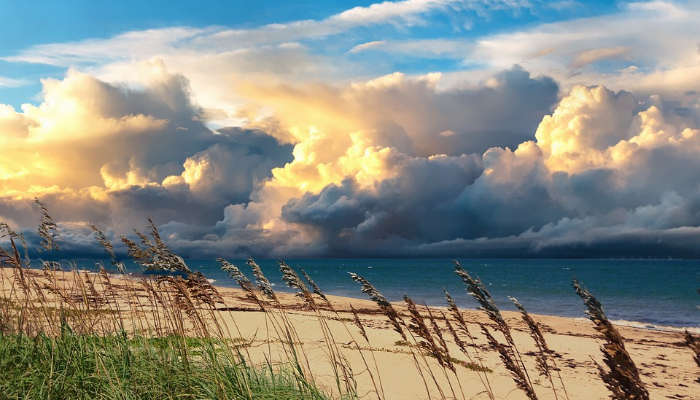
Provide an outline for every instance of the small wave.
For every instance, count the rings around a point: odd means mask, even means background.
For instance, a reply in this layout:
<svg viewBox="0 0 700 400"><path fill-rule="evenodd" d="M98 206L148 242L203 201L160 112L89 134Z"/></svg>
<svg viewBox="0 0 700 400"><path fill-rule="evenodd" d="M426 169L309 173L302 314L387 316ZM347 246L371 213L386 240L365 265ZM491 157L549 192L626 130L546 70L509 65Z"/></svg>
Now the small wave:
<svg viewBox="0 0 700 400"><path fill-rule="evenodd" d="M700 327L685 326L677 326L659 325L655 324L636 321L622 320L610 320L614 325L650 330L668 332L683 332L687 331L695 334L700 334ZM575 317L571 319L578 321L591 321L587 318L583 317Z"/></svg>
<svg viewBox="0 0 700 400"><path fill-rule="evenodd" d="M663 325L659 325L650 323L646 323L637 321L619 320L612 320L611 322L616 325L624 326L643 329L654 330L659 331L678 332L682 332L687 331L696 334L700 334L700 327L678 327Z"/></svg>
<svg viewBox="0 0 700 400"><path fill-rule="evenodd" d="M208 282L212 284L217 281L215 280L217 279L207 279Z"/></svg>

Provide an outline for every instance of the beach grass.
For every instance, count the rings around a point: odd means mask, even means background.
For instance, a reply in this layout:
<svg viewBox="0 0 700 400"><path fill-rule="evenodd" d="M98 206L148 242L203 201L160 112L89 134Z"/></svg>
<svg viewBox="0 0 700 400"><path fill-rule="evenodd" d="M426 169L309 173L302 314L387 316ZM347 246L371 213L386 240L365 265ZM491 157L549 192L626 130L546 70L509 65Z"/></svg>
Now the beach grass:
<svg viewBox="0 0 700 400"><path fill-rule="evenodd" d="M0 392L5 399L244 399L325 399L324 395L305 382L299 382L293 373L282 369L273 370L253 367L245 363L243 357L231 357L225 349L226 344L211 338L162 337L158 338L128 337L126 333L110 335L75 334L66 325L61 334L53 337L42 335L31 337L18 334L0 336Z"/></svg>

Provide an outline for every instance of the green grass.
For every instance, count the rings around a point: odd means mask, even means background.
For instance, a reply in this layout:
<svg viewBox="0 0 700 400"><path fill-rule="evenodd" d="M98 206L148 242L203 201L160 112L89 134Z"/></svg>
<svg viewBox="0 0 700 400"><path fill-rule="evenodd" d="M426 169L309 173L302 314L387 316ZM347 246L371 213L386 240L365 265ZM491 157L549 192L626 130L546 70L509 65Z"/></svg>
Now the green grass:
<svg viewBox="0 0 700 400"><path fill-rule="evenodd" d="M57 338L40 335L33 338L22 335L0 335L0 399L325 399L326 396L292 372L294 368L254 368L244 362L242 357L223 342L210 338L187 338L175 336L156 338L128 338L125 334L104 336L75 334L66 326Z"/></svg>

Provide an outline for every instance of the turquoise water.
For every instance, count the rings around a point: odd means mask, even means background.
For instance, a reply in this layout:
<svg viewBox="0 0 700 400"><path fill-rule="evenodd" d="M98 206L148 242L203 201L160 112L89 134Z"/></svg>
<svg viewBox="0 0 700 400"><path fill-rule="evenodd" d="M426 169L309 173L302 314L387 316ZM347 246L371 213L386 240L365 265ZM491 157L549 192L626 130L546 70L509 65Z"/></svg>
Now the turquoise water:
<svg viewBox="0 0 700 400"><path fill-rule="evenodd" d="M513 309L506 296L516 296L529 312L572 317L585 317L582 303L571 287L572 278L578 279L601 301L610 319L633 321L656 325L691 327L700 327L700 260L597 259L461 259L462 266L485 283L498 305L504 309ZM389 300L400 300L405 293L417 302L432 305L445 305L442 291L445 287L455 298L460 306L474 308L478 306L467 294L462 283L454 274L452 261L448 259L302 259L286 261L292 266L304 268L322 289L330 294L363 298L358 285L349 278L348 272L355 272L370 280ZM211 260L187 260L190 267L203 273L218 285L236 286ZM257 260L270 280L274 281L276 290L286 291L275 260ZM251 272L243 260L230 260L247 273ZM80 261L80 268L86 267L95 261ZM139 271L132 263L131 271Z"/></svg>

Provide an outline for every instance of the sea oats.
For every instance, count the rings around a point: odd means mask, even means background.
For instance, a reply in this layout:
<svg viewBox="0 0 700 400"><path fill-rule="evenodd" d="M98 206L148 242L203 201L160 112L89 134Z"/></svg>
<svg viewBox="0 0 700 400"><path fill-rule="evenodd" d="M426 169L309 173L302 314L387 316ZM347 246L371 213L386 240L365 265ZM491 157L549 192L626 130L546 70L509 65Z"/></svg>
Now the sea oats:
<svg viewBox="0 0 700 400"><path fill-rule="evenodd" d="M509 297L521 314L522 318L529 330L530 335L535 343L537 350L535 353L535 359L538 372L549 380L553 390L555 398L558 398L556 390L553 381L552 372L556 371L566 398L568 399L568 393L559 370L553 357L558 354L549 348L539 325L530 315L521 303L515 297Z"/></svg>
<svg viewBox="0 0 700 400"><path fill-rule="evenodd" d="M599 374L610 391L612 399L638 400L649 400L649 394L642 381L638 370L636 366L625 347L623 338L618 331L610 322L604 312L601 303L586 289L574 279L573 286L576 292L583 300L586 307L586 313L594 324L595 329L602 334L605 341L601 348L604 356L603 360L608 368L607 370L598 364Z"/></svg>
<svg viewBox="0 0 700 400"><path fill-rule="evenodd" d="M408 296L404 295L404 301L410 314L408 327L411 332L419 338L418 345L428 352L430 354L437 359L438 363L443 367L448 365L448 358L445 354L442 348L439 347L435 341L424 319L418 310L416 304Z"/></svg>
<svg viewBox="0 0 700 400"><path fill-rule="evenodd" d="M393 328L402 338L405 342L407 338L400 324L400 317L393 307L383 295L368 281L360 275L350 272L350 275L353 280L361 284L361 291L365 294L378 305L384 314L389 320Z"/></svg>
<svg viewBox="0 0 700 400"><path fill-rule="evenodd" d="M509 326L506 322L495 303L491 295L480 280L471 276L467 271L462 268L460 263L455 260L455 273L460 277L467 287L469 293L480 305L480 309L486 313L490 320L494 323L494 327L504 336L506 343L505 345L498 342L483 325L481 325L482 331L487 337L492 348L498 351L501 359L506 367L511 373L511 375L517 386L523 390L530 399L536 399L537 397L535 392L526 367L514 340ZM451 297L447 296L449 302Z"/></svg>
<svg viewBox="0 0 700 400"><path fill-rule="evenodd" d="M159 232L153 221L149 218L148 220L151 231L152 240L142 233L135 230L134 232L140 239L142 246L124 236L121 237L122 242L127 246L128 254L148 271L180 272L187 274L192 272L182 257L174 253L162 240Z"/></svg>
<svg viewBox="0 0 700 400"><path fill-rule="evenodd" d="M46 250L58 250L59 248L56 242L57 232L57 225L49 213L47 208L37 197L33 200L40 210L41 218L38 228L38 233L41 239L41 247Z"/></svg>
<svg viewBox="0 0 700 400"><path fill-rule="evenodd" d="M324 293L322 292L320 288L306 272L302 269L300 269L301 272L303 276L312 288L314 293L316 294L324 300L330 305L330 303L328 299Z"/></svg>
<svg viewBox="0 0 700 400"><path fill-rule="evenodd" d="M279 303L278 299L273 289L271 283L263 273L261 268L251 257L247 261L247 265L249 265L252 271L255 278L256 284L259 289L268 299L272 300L276 303Z"/></svg>
<svg viewBox="0 0 700 400"><path fill-rule="evenodd" d="M369 343L369 341L367 333L365 328L362 322L359 317L357 310L350 303L350 308L353 315L353 321L360 331L361 334L367 343Z"/></svg>
<svg viewBox="0 0 700 400"><path fill-rule="evenodd" d="M254 287L251 281L242 273L238 267L232 264L226 260L222 258L218 258L217 260L220 265L221 270L227 272L230 277L243 289L245 293L247 298L251 300L257 304L264 310L264 306L262 302L254 292Z"/></svg>
<svg viewBox="0 0 700 400"><path fill-rule="evenodd" d="M282 273L282 279L290 288L297 289L296 295L302 298L307 306L313 309L316 309L316 304L310 292L299 276L294 269L287 264L283 261L279 261L279 266Z"/></svg>
<svg viewBox="0 0 700 400"><path fill-rule="evenodd" d="M510 346L502 344L495 339L485 325L480 324L481 330L488 342L491 348L497 351L501 360L506 368L510 373L513 380L516 384L516 386L522 390L530 400L536 400L538 399L530 382L516 359L514 354Z"/></svg>
<svg viewBox="0 0 700 400"><path fill-rule="evenodd" d="M100 244L110 257L112 265L116 265L117 263L116 257L113 246L106 236L98 227L94 225L89 225L94 232L96 238L99 244Z"/></svg>

